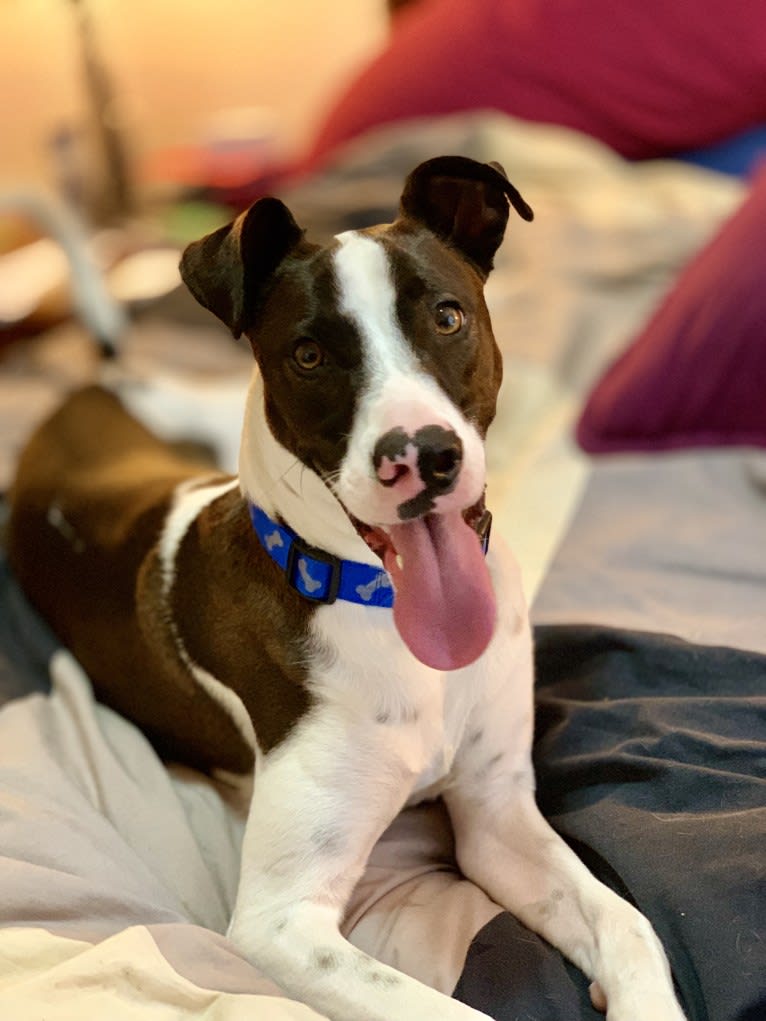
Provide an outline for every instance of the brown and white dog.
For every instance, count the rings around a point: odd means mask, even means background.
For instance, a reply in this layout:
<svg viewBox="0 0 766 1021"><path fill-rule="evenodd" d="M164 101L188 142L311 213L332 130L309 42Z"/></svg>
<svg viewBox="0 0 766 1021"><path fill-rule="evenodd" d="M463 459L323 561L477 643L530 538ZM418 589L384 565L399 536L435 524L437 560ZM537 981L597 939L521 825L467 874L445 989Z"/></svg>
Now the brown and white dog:
<svg viewBox="0 0 766 1021"><path fill-rule="evenodd" d="M364 955L341 937L338 922L374 843L402 807L440 794L449 809L461 871L576 963L593 980L592 997L611 1021L682 1021L665 955L647 919L595 879L541 817L534 799L532 655L529 623L516 563L496 540L486 559L477 532L486 520L484 438L494 414L502 367L482 292L512 206L528 221L532 212L498 166L443 156L421 165L407 179L395 223L340 235L324 248L310 244L280 200L262 199L236 220L186 249L181 273L196 298L251 343L257 365L249 392L237 478L201 474L198 466L177 459L103 390L92 388L75 395L35 434L20 461L9 528L11 565L28 593L90 675L101 698L140 724L163 754L204 767L255 772L231 936L242 952L293 996L336 1021L464 1021L485 1016Z"/></svg>

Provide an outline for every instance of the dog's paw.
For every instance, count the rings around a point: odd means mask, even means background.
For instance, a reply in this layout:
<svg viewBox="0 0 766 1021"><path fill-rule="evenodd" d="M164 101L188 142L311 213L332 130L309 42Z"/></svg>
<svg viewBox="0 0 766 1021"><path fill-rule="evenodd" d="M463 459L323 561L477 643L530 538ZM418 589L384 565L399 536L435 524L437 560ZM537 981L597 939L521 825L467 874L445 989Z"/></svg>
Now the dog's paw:
<svg viewBox="0 0 766 1021"><path fill-rule="evenodd" d="M592 1004L594 1008L602 1013L605 1013L607 1008L607 1002L606 997L599 983L594 981L591 984L589 988L589 992Z"/></svg>

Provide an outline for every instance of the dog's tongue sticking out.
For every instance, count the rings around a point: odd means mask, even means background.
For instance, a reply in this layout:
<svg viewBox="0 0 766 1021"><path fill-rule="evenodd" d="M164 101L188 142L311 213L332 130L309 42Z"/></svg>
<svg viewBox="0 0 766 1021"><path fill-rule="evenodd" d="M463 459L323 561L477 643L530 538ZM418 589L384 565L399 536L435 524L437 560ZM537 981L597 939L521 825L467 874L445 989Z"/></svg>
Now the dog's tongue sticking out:
<svg viewBox="0 0 766 1021"><path fill-rule="evenodd" d="M384 564L395 586L394 619L401 636L414 655L425 664L439 670L452 670L469 665L483 653L493 634L496 616L495 598L484 556L476 533L464 520L460 511L443 514L433 514L390 528L391 543L384 555Z"/></svg>

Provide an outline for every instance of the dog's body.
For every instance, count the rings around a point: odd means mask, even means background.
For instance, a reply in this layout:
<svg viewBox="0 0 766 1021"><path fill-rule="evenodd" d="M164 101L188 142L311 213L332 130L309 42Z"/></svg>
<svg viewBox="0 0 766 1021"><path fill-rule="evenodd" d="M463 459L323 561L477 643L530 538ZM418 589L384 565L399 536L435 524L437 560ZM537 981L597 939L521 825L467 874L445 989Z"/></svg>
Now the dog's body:
<svg viewBox="0 0 766 1021"><path fill-rule="evenodd" d="M492 419L502 370L481 291L508 218L508 197L526 219L532 214L498 170L457 157L422 164L407 180L400 218L391 226L342 235L325 249L307 244L283 204L268 199L187 251L181 269L194 294L236 333L247 332L258 360L245 415L239 479L211 475L173 457L106 392L93 388L73 397L34 437L20 463L9 530L11 563L29 594L91 675L101 697L138 722L166 755L206 767L255 772L231 937L250 958L292 995L337 1021L477 1018L484 1016L367 957L344 940L337 929L346 903L378 836L403 806L441 793L451 816L461 871L579 965L594 982L594 1003L608 1002L609 1021L682 1021L664 954L644 916L597 882L542 818L535 805L531 753L533 714L531 637L518 570L496 540L485 560L474 527L483 516L483 437ZM360 580L334 600L334 587L351 577Z"/></svg>

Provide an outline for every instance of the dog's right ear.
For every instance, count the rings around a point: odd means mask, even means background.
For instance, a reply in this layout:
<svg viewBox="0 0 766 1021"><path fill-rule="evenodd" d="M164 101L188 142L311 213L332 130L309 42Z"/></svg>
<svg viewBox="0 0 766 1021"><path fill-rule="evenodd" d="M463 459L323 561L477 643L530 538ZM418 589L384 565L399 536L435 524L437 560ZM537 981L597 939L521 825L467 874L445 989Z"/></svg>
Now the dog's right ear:
<svg viewBox="0 0 766 1021"><path fill-rule="evenodd" d="M189 245L184 252L180 264L181 276L198 302L217 316L237 338L254 324L256 313L269 280L286 255L301 243L304 232L299 228L287 207L277 198L262 198L231 223Z"/></svg>

